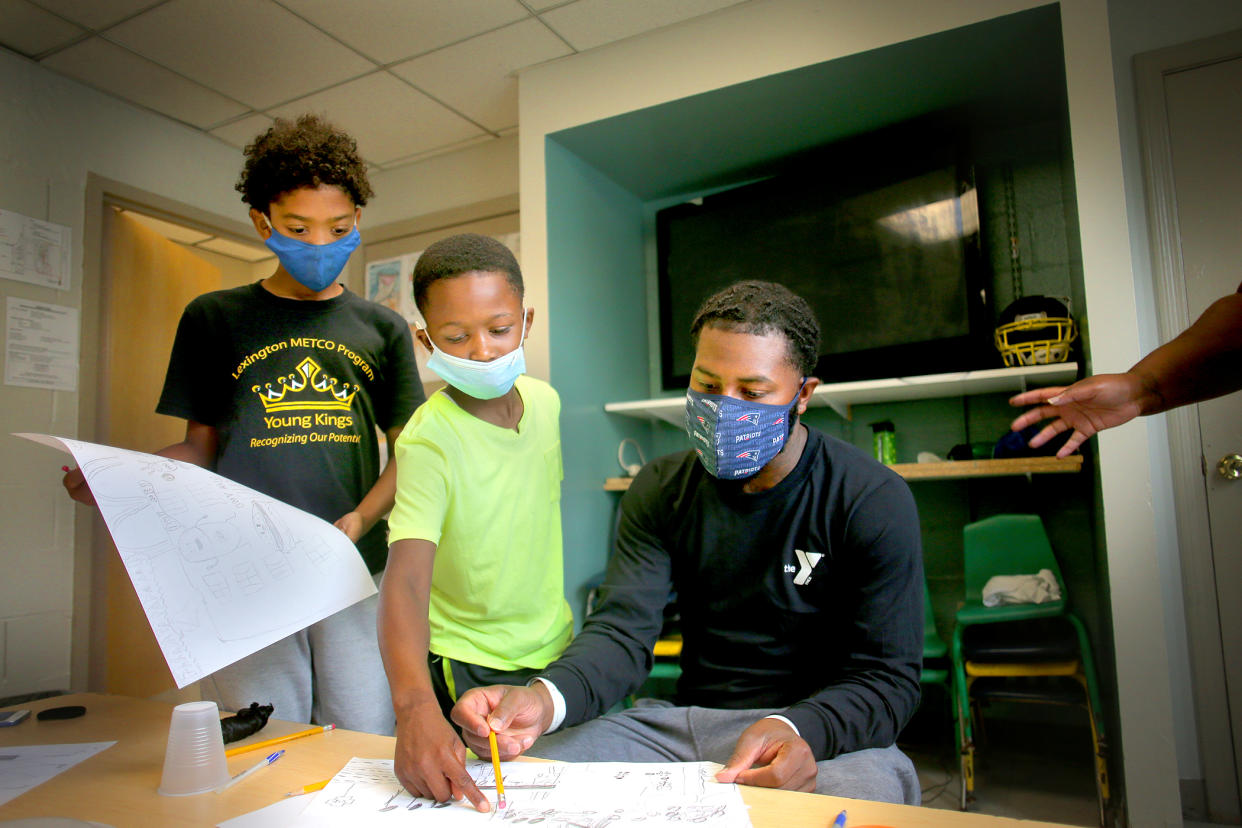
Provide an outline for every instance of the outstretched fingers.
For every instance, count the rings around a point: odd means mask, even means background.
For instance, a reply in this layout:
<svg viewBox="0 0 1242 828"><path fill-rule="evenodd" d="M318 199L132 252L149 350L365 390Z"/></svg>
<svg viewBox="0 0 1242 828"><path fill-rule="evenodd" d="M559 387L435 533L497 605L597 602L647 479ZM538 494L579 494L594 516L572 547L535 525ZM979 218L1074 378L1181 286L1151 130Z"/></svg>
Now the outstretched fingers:
<svg viewBox="0 0 1242 828"><path fill-rule="evenodd" d="M1011 406L1019 407L1047 402L1056 397L1066 390L1066 387L1048 387L1029 390L1010 397L1008 401Z"/></svg>

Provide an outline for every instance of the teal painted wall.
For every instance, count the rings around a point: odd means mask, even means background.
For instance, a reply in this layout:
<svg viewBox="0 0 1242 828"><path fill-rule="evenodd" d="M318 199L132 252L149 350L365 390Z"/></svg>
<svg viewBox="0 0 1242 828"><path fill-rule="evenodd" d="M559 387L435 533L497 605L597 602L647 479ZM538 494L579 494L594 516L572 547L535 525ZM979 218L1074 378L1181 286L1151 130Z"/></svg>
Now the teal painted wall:
<svg viewBox="0 0 1242 828"><path fill-rule="evenodd" d="M603 491L604 477L621 475L616 457L620 440L625 437L637 438L650 460L650 426L641 420L606 415L604 403L647 396L648 331L640 201L551 139L546 143L549 307L545 316L550 344L550 375L562 403L561 426L564 473L562 501L566 594L580 626L587 588L604 571L618 494Z"/></svg>

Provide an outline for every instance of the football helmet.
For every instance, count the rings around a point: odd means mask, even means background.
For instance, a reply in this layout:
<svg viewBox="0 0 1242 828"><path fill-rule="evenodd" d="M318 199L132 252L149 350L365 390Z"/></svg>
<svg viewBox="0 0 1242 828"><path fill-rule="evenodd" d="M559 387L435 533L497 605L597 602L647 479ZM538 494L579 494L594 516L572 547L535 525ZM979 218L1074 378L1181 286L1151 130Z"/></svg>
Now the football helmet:
<svg viewBox="0 0 1242 828"><path fill-rule="evenodd" d="M1076 326L1065 303L1053 297L1035 295L1022 297L1009 304L1002 313L994 335L995 345L1000 352L1006 367L1037 365L1064 362L1069 358L1071 344L1077 336Z"/></svg>

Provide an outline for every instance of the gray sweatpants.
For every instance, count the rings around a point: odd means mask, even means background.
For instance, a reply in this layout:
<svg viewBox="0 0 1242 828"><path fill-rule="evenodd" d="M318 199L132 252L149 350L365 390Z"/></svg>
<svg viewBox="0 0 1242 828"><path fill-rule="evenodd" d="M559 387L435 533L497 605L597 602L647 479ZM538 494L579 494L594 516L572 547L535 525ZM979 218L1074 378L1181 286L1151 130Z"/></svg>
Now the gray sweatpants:
<svg viewBox="0 0 1242 828"><path fill-rule="evenodd" d="M274 705L273 719L321 724L333 723L342 728L385 735L394 735L395 717L377 642L377 595L373 595L214 673L201 683L203 698L216 701L222 711L235 711L254 703ZM378 588L383 576L381 572L373 577Z"/></svg>
<svg viewBox="0 0 1242 828"><path fill-rule="evenodd" d="M526 753L535 757L568 761L668 762L709 761L726 764L742 731L761 718L780 710L731 710L695 707L676 707L666 702L643 699L638 706L540 737ZM918 805L921 801L920 784L912 761L894 745L884 748L862 750L820 762L815 793L866 800Z"/></svg>

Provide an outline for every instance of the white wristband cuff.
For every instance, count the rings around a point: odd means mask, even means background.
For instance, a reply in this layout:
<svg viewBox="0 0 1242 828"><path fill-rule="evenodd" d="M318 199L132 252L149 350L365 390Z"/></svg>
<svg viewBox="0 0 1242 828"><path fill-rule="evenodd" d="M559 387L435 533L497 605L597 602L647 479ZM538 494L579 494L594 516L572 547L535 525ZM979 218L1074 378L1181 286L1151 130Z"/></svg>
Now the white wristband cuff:
<svg viewBox="0 0 1242 828"><path fill-rule="evenodd" d="M561 725L566 717L566 704L563 696L557 687L547 679L540 677L536 677L528 683L528 687L535 682L540 682L547 688L553 704L553 714L551 723L545 733L555 732Z"/></svg>
<svg viewBox="0 0 1242 828"><path fill-rule="evenodd" d="M800 731L794 723L786 717L778 714L772 714L763 718L775 719L783 722L793 729L796 735L801 738Z"/></svg>

